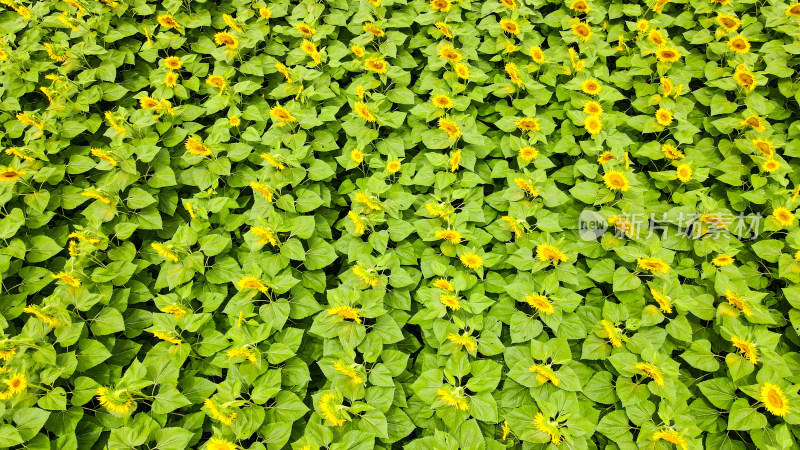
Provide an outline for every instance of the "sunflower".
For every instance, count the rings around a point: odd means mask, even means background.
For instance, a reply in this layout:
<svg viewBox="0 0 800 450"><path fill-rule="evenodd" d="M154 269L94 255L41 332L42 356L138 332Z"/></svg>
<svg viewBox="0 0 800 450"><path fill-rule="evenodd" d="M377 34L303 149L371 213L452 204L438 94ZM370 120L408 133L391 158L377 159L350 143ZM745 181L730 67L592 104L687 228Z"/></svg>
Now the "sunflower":
<svg viewBox="0 0 800 450"><path fill-rule="evenodd" d="M373 23L365 23L363 26L363 30L370 33L376 37L384 37L385 35L385 31L379 26Z"/></svg>
<svg viewBox="0 0 800 450"><path fill-rule="evenodd" d="M656 56L659 61L664 62L674 62L678 61L681 57L681 53L677 49L670 47L662 47L656 51Z"/></svg>
<svg viewBox="0 0 800 450"><path fill-rule="evenodd" d="M455 290L453 285L452 284L452 283L445 279L441 278L438 279L433 282L433 286L439 289L448 291L452 292Z"/></svg>
<svg viewBox="0 0 800 450"><path fill-rule="evenodd" d="M552 444L558 446L562 441L562 435L558 428L559 428L559 423L544 416L543 412L538 412L534 418L534 425L537 430L547 436Z"/></svg>
<svg viewBox="0 0 800 450"><path fill-rule="evenodd" d="M683 153L677 150L673 145L669 144L664 144L662 147L662 151L666 158L672 160L681 159L685 157Z"/></svg>
<svg viewBox="0 0 800 450"><path fill-rule="evenodd" d="M661 311L666 314L671 314L673 310L672 302L670 298L654 288L650 288L650 292L654 299L658 304Z"/></svg>
<svg viewBox="0 0 800 450"><path fill-rule="evenodd" d="M438 128L441 130L446 132L451 140L454 140L461 136L462 132L458 124L454 121L450 119L446 118L440 118L438 122Z"/></svg>
<svg viewBox="0 0 800 450"><path fill-rule="evenodd" d="M772 214L772 217L775 222L782 227L786 227L791 226L794 222L795 218L795 214L791 212L788 208L783 207L775 208Z"/></svg>
<svg viewBox="0 0 800 450"><path fill-rule="evenodd" d="M660 79L660 83L664 92L664 97L665 97L669 96L673 89L673 84L671 80L667 77L663 75Z"/></svg>
<svg viewBox="0 0 800 450"><path fill-rule="evenodd" d="M454 68L456 73L459 78L464 79L468 79L469 77L469 67L462 63L457 63Z"/></svg>
<svg viewBox="0 0 800 450"><path fill-rule="evenodd" d="M656 29L652 29L648 35L648 40L658 47L660 47L666 44L666 40L661 31Z"/></svg>
<svg viewBox="0 0 800 450"><path fill-rule="evenodd" d="M604 112L602 107L599 102L593 101L588 101L584 103L583 112L590 115L600 115Z"/></svg>
<svg viewBox="0 0 800 450"><path fill-rule="evenodd" d="M574 0L569 7L572 10L576 11L580 13L588 13L591 9L589 5L586 1L587 0Z"/></svg>
<svg viewBox="0 0 800 450"><path fill-rule="evenodd" d="M752 141L753 146L764 156L768 158L773 157L775 153L774 151L774 147L771 141L764 139L756 139Z"/></svg>
<svg viewBox="0 0 800 450"><path fill-rule="evenodd" d="M584 123L584 127L589 134L594 135L599 133L602 129L602 121L598 115L590 115L585 118Z"/></svg>
<svg viewBox="0 0 800 450"><path fill-rule="evenodd" d="M744 64L738 65L733 76L734 80L748 92L752 92L757 85L757 81L753 73L749 72Z"/></svg>
<svg viewBox="0 0 800 450"><path fill-rule="evenodd" d="M441 47L438 52L438 56L451 62L458 62L463 58L460 52L450 45L446 44Z"/></svg>
<svg viewBox="0 0 800 450"><path fill-rule="evenodd" d="M656 384L660 386L664 386L665 382L664 381L663 375L659 369L654 365L650 363L642 362L634 364L634 368L638 370L643 375L652 379Z"/></svg>
<svg viewBox="0 0 800 450"><path fill-rule="evenodd" d="M747 38L741 35L737 35L730 39L727 44L730 49L735 52L739 54L745 54L749 52L751 48L751 45Z"/></svg>
<svg viewBox="0 0 800 450"><path fill-rule="evenodd" d="M402 165L400 161L395 160L387 163L386 168L387 172L393 174L401 170Z"/></svg>
<svg viewBox="0 0 800 450"><path fill-rule="evenodd" d="M603 180L605 184L610 190L617 191L627 192L629 189L629 181L627 177L622 171L612 170L603 175Z"/></svg>
<svg viewBox="0 0 800 450"><path fill-rule="evenodd" d="M241 123L241 119L237 116L231 116L229 119L229 124L234 127L238 127Z"/></svg>
<svg viewBox="0 0 800 450"><path fill-rule="evenodd" d="M682 182L685 183L692 179L692 167L688 164L684 163L677 166L676 171L676 178Z"/></svg>
<svg viewBox="0 0 800 450"><path fill-rule="evenodd" d="M316 53L317 53L317 49L316 45L312 42L304 39L300 46L301 51L302 51L308 55L312 55Z"/></svg>
<svg viewBox="0 0 800 450"><path fill-rule="evenodd" d="M217 438L212 438L207 441L206 446L206 450L237 450L240 448L232 442L223 439Z"/></svg>
<svg viewBox="0 0 800 450"><path fill-rule="evenodd" d="M183 64L180 58L175 56L171 56L164 59L163 63L165 67L171 70L177 70L182 68Z"/></svg>
<svg viewBox="0 0 800 450"><path fill-rule="evenodd" d="M659 258L655 257L646 257L644 258L638 258L637 263L638 267L644 270L646 270L652 273L666 273L670 271L670 266L663 260Z"/></svg>
<svg viewBox="0 0 800 450"><path fill-rule="evenodd" d="M741 25L741 21L736 17L731 15L723 14L718 14L716 20L723 28L727 32L733 32L737 30Z"/></svg>
<svg viewBox="0 0 800 450"><path fill-rule="evenodd" d="M584 80L581 84L581 90L585 93L592 96L598 95L601 91L602 87L600 83L595 79L592 78Z"/></svg>
<svg viewBox="0 0 800 450"><path fill-rule="evenodd" d="M449 96L442 94L436 95L430 99L434 106L441 109L448 109L453 107L453 100Z"/></svg>
<svg viewBox="0 0 800 450"><path fill-rule="evenodd" d="M672 124L673 120L673 114L671 111L664 108L660 108L655 112L655 117L658 124L664 126L668 126Z"/></svg>
<svg viewBox="0 0 800 450"><path fill-rule="evenodd" d="M738 351L754 365L758 363L758 349L754 343L746 339L736 336L732 336L731 339L732 345L738 349Z"/></svg>
<svg viewBox="0 0 800 450"><path fill-rule="evenodd" d="M726 254L721 254L711 260L712 264L718 267L722 267L727 266L731 264L735 261L734 257Z"/></svg>
<svg viewBox="0 0 800 450"><path fill-rule="evenodd" d="M518 22L512 19L508 18L502 18L499 23L504 32L514 35L518 35L521 31Z"/></svg>
<svg viewBox="0 0 800 450"><path fill-rule="evenodd" d="M638 30L641 34L642 33L646 32L649 28L649 21L645 19L641 19L637 21L636 26L637 32Z"/></svg>
<svg viewBox="0 0 800 450"><path fill-rule="evenodd" d="M430 5L433 10L441 12L447 12L451 9L452 5L450 0L431 0Z"/></svg>
<svg viewBox="0 0 800 450"><path fill-rule="evenodd" d="M174 19L174 17L168 14L158 16L157 20L161 26L169 29L173 28L180 29L181 27L179 23Z"/></svg>
<svg viewBox="0 0 800 450"><path fill-rule="evenodd" d="M686 441L677 431L670 428L661 428L653 433L650 438L653 441L657 441L662 440L679 447L684 450L688 450L688 446Z"/></svg>
<svg viewBox="0 0 800 450"><path fill-rule="evenodd" d="M376 117L374 115L366 104L362 102L355 102L354 106L354 110L358 116L368 122L376 122Z"/></svg>
<svg viewBox="0 0 800 450"><path fill-rule="evenodd" d="M462 151L459 149L452 153L449 159L448 164L450 167L450 171L452 172L456 172L459 168L462 155Z"/></svg>
<svg viewBox="0 0 800 450"><path fill-rule="evenodd" d="M168 71L165 75L164 82L166 86L171 88L176 86L177 85L178 75L176 72L172 71Z"/></svg>
<svg viewBox="0 0 800 450"><path fill-rule="evenodd" d="M291 114L287 109L279 105L277 105L269 110L269 113L272 118L280 124L283 124L289 122L296 122L296 117Z"/></svg>
<svg viewBox="0 0 800 450"><path fill-rule="evenodd" d="M507 8L511 10L513 10L517 8L517 5L515 0L500 0L501 3Z"/></svg>
<svg viewBox="0 0 800 450"><path fill-rule="evenodd" d="M763 171L768 173L772 173L776 171L780 168L780 162L774 159L770 158L771 159L768 159L763 163L761 167Z"/></svg>
<svg viewBox="0 0 800 450"><path fill-rule="evenodd" d="M598 162L603 165L606 164L612 160L616 159L616 157L609 151L607 151L603 153L598 157Z"/></svg>
<svg viewBox="0 0 800 450"><path fill-rule="evenodd" d="M238 40L231 34L227 32L219 32L214 35L214 40L217 45L223 45L227 46L231 50L238 48Z"/></svg>
<svg viewBox="0 0 800 450"><path fill-rule="evenodd" d="M26 171L7 167L3 168L0 168L0 182L8 182L15 181L23 176L27 173Z"/></svg>
<svg viewBox="0 0 800 450"><path fill-rule="evenodd" d="M360 58L365 56L365 49L357 45L353 45L350 49L352 53L356 56Z"/></svg>
<svg viewBox="0 0 800 450"><path fill-rule="evenodd" d="M358 164L362 163L364 160L365 155L364 154L361 150L357 149L353 149L350 153L350 159Z"/></svg>
<svg viewBox="0 0 800 450"><path fill-rule="evenodd" d="M386 73L388 65L387 65L386 61L382 59L368 58L364 63L365 68L371 71L381 74Z"/></svg>
<svg viewBox="0 0 800 450"><path fill-rule="evenodd" d="M142 97L139 102L141 108L149 110L154 110L158 111L162 109L162 104L157 100L153 98L149 97Z"/></svg>
<svg viewBox="0 0 800 450"><path fill-rule="evenodd" d="M578 38L584 41L588 41L591 37L592 31L588 24L580 22L571 27L573 34Z"/></svg>
<svg viewBox="0 0 800 450"><path fill-rule="evenodd" d="M762 132L766 130L766 125L764 121L756 115L753 114L749 116L743 121L739 123L742 126L749 126L757 131Z"/></svg>
<svg viewBox="0 0 800 450"><path fill-rule="evenodd" d="M534 61L535 62L539 64L541 64L545 62L545 56L542 50L539 46L531 46L529 50L529 54Z"/></svg>
<svg viewBox="0 0 800 450"><path fill-rule="evenodd" d="M800 18L800 3L796 3L791 5L786 9L785 14L787 16L797 17Z"/></svg>
<svg viewBox="0 0 800 450"><path fill-rule="evenodd" d="M532 294L525 297L525 301L533 308L538 312L548 315L552 314L556 311L551 301L546 296L539 294Z"/></svg>
<svg viewBox="0 0 800 450"><path fill-rule="evenodd" d="M520 148L518 152L518 156L522 161L527 163L536 158L539 153L537 149L533 147L529 146L525 146Z"/></svg>
<svg viewBox="0 0 800 450"><path fill-rule="evenodd" d="M518 86L521 86L523 83L518 67L514 63L510 62L505 65L505 70L509 77L512 82Z"/></svg>
<svg viewBox="0 0 800 450"><path fill-rule="evenodd" d="M216 87L220 89L220 96L227 85L226 79L219 75L212 75L206 78L206 83L212 86Z"/></svg>
<svg viewBox="0 0 800 450"><path fill-rule="evenodd" d="M208 156L212 154L211 149L207 146L196 136L190 136L185 142L185 147L189 153L196 155L204 156Z"/></svg>
<svg viewBox="0 0 800 450"><path fill-rule="evenodd" d="M440 21L438 21L434 24L438 30L446 37L449 39L453 39L453 35L452 31L449 26L445 23Z"/></svg>
<svg viewBox="0 0 800 450"><path fill-rule="evenodd" d="M479 255L474 253L469 252L467 253L463 253L459 258L463 265L471 269L476 270L482 267L484 262L483 258Z"/></svg>
<svg viewBox="0 0 800 450"><path fill-rule="evenodd" d="M764 382L760 389L760 400L767 411L776 416L783 417L787 415L790 411L790 406L788 398L781 387L775 384L768 382Z"/></svg>
<svg viewBox="0 0 800 450"><path fill-rule="evenodd" d="M532 132L539 131L541 127L538 121L534 118L526 117L516 121L515 124L521 131L526 132Z"/></svg>
<svg viewBox="0 0 800 450"><path fill-rule="evenodd" d="M113 157L103 150L98 148L91 148L90 151L92 155L109 164L116 167L118 164L116 160Z"/></svg>
<svg viewBox="0 0 800 450"><path fill-rule="evenodd" d="M446 240L453 244L457 244L461 242L462 238L461 233L455 230L447 229L440 229L435 232L435 236L437 239Z"/></svg>
<svg viewBox="0 0 800 450"><path fill-rule="evenodd" d="M308 25L301 23L296 25L295 24L295 29L299 31L303 36L307 37L311 37L315 35L316 33L316 29Z"/></svg>
<svg viewBox="0 0 800 450"><path fill-rule="evenodd" d="M539 244L536 248L536 254L538 259L543 262L552 262L554 266L561 262L565 262L568 260L568 256L560 249L553 245L547 244Z"/></svg>

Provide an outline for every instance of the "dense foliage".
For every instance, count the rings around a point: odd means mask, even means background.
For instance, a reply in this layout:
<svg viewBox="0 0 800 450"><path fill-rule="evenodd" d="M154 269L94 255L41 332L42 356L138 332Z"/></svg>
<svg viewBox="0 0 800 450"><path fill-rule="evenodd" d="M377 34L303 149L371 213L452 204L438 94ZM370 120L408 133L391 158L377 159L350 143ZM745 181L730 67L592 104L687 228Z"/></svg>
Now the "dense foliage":
<svg viewBox="0 0 800 450"><path fill-rule="evenodd" d="M766 449L797 448L800 435L800 233L794 211L800 200L800 89L800 4L773 0L664 0L636 4L621 0L461 0L191 1L103 0L2 0L0 56L0 278L0 446L33 449L342 449L661 448Z"/></svg>

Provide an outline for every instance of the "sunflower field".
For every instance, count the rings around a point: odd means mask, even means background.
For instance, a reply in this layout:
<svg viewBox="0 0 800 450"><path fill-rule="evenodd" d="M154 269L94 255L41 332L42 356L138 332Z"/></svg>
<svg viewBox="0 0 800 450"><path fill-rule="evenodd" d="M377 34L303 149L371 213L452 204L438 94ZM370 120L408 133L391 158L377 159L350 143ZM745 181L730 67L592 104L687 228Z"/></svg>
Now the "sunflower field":
<svg viewBox="0 0 800 450"><path fill-rule="evenodd" d="M795 213L800 201L800 4L776 0L266 0L0 0L0 448L45 449L367 450L372 449L800 449L800 231Z"/></svg>

